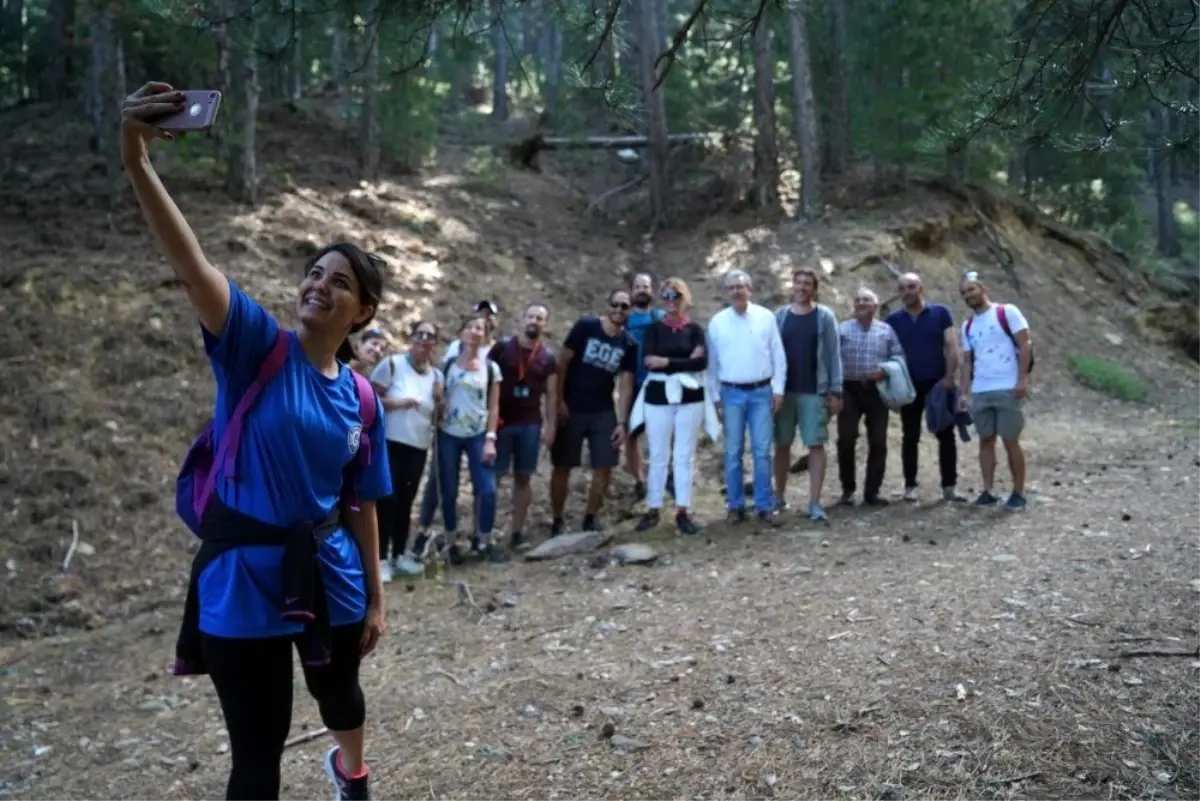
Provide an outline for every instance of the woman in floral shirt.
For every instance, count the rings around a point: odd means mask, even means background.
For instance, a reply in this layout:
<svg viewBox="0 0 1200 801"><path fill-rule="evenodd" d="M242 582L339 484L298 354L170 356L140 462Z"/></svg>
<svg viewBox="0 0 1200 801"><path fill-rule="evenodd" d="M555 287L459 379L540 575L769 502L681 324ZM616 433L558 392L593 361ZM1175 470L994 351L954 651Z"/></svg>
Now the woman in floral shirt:
<svg viewBox="0 0 1200 801"><path fill-rule="evenodd" d="M476 555L494 561L504 561L503 549L491 541L496 505L496 480L492 465L496 456L496 440L498 425L499 385L502 379L500 367L490 360L481 348L487 328L482 315L477 313L466 321L461 330L462 348L458 355L444 365L445 386L443 414L438 433L437 450L439 488L443 507L443 518L447 538L453 542L458 532L457 504L459 475L462 458L465 453L479 515L470 550Z"/></svg>

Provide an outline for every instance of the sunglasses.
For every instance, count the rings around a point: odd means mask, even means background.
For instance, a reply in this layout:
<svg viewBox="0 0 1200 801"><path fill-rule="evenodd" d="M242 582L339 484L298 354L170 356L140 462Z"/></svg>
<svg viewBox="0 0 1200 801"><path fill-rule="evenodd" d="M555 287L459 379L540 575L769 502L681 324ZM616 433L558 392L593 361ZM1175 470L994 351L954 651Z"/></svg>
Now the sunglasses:
<svg viewBox="0 0 1200 801"><path fill-rule="evenodd" d="M980 281L981 279L980 273L977 271L968 271L963 274L963 280L970 281Z"/></svg>
<svg viewBox="0 0 1200 801"><path fill-rule="evenodd" d="M681 293L673 289L664 289L660 295L660 299L664 301L674 301L679 299L682 297Z"/></svg>
<svg viewBox="0 0 1200 801"><path fill-rule="evenodd" d="M622 310L627 311L631 309L631 304L628 302L610 302L610 308L617 310Z"/></svg>
<svg viewBox="0 0 1200 801"><path fill-rule="evenodd" d="M419 330L413 333L413 339L420 341L430 341L436 339L436 334L427 330Z"/></svg>
<svg viewBox="0 0 1200 801"><path fill-rule="evenodd" d="M747 290L749 287L745 284L740 283L727 286L727 290L733 292L731 291Z"/></svg>

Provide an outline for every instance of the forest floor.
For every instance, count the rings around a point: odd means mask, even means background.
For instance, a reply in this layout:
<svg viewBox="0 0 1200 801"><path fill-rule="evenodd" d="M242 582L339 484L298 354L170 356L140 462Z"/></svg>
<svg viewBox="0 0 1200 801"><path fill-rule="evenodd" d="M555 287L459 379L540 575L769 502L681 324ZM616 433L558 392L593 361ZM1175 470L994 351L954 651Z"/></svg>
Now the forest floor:
<svg viewBox="0 0 1200 801"><path fill-rule="evenodd" d="M721 303L720 275L736 265L754 273L762 303L776 303L795 263L821 264L828 276L825 299L841 311L860 281L888 294L887 259L921 271L932 298L960 309L953 287L966 267L994 274L998 300L1017 302L1031 319L1038 357L1025 442L1030 461L1030 509L1017 515L932 503L937 465L931 442L922 443L927 502L837 511L826 528L790 516L779 530L724 526L716 449L701 450L696 514L709 525L694 539L654 531L646 537L662 554L652 566L600 566L589 556L455 570L478 604L461 603L458 588L432 579L390 584L388 637L363 667L376 798L1195 798L1200 792L1198 481L1197 367L1163 345L1144 320L1157 298L1102 248L1081 248L996 206L988 229L961 200L922 184L850 202L814 225L765 225L742 213L717 213L647 244L630 222L585 217L589 194L551 163L541 175L467 166L367 187L345 180L338 133L271 109L264 115L265 201L254 211L230 206L203 145L162 157L162 171L213 260L287 320L299 262L319 241L345 234L388 256L394 272L381 320L396 331L423 315L448 324L480 297L496 297L509 324L524 301L546 298L558 337L635 268L685 276L700 299L702 320ZM179 457L212 405L195 322L132 207L104 211L105 177L77 146L85 138L64 118L25 111L0 149L0 233L10 252L1 272L0 515L0 798L219 798L228 769L228 742L210 685L167 673L190 555L168 495ZM1109 357L1151 390L1148 404L1122 403L1078 386L1068 364L1075 354ZM323 736L286 751L284 797L323 797ZM620 541L631 541L632 488L621 475L606 510ZM293 734L321 726L312 699L298 691ZM961 490L977 491L975 443L960 446ZM995 237L1016 256L1016 283L995 266ZM898 422L893 424L887 491L898 495ZM806 499L807 475L794 476L789 494L794 508ZM580 471L570 511L576 518L586 474ZM533 517L548 523L540 486Z"/></svg>

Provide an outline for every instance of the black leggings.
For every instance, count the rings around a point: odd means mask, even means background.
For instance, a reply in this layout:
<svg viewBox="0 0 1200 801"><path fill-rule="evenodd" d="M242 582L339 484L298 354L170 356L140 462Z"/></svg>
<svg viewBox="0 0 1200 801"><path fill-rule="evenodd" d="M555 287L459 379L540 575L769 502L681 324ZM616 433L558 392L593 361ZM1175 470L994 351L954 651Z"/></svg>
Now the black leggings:
<svg viewBox="0 0 1200 801"><path fill-rule="evenodd" d="M403 443L387 440L387 449L393 488L393 494L379 503L380 555L383 559L402 556L407 546L410 532L412 510L426 461L427 451Z"/></svg>
<svg viewBox="0 0 1200 801"><path fill-rule="evenodd" d="M230 740L232 767L227 788L226 799L279 799L281 783L281 759L291 723L293 700L293 637L248 638L227 638L202 635L203 655L219 700ZM365 720L365 703L358 679L360 660L360 639L364 628L361 623L331 628L331 661L327 666L303 669L307 690L317 702L323 724L331 731L351 731L362 727Z"/></svg>

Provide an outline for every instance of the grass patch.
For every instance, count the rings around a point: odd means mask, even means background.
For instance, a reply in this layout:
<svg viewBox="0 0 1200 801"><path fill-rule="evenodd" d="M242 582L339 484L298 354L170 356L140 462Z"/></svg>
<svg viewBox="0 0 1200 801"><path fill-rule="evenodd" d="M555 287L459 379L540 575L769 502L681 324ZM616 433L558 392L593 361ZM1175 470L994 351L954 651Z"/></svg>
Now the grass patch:
<svg viewBox="0 0 1200 801"><path fill-rule="evenodd" d="M1148 396L1148 390L1145 384L1136 376L1120 365L1102 358L1083 354L1074 354L1069 357L1069 364L1072 374L1078 382L1087 387L1124 401L1142 403Z"/></svg>

